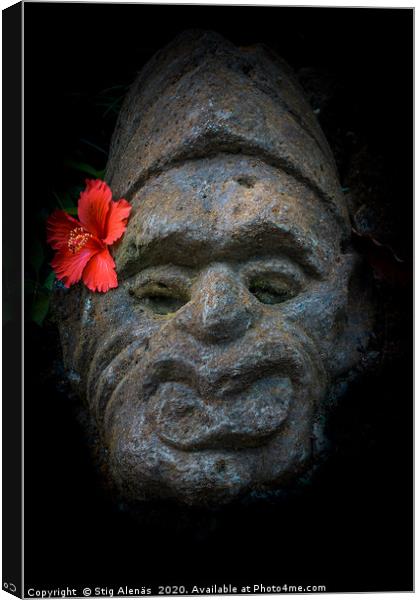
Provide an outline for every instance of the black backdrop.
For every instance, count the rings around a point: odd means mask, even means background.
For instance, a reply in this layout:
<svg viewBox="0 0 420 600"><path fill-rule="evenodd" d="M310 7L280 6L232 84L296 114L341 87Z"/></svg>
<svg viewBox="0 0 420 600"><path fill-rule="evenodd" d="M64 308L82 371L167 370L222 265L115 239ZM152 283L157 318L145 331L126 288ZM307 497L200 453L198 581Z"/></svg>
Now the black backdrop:
<svg viewBox="0 0 420 600"><path fill-rule="evenodd" d="M42 328L27 319L25 339L25 573L26 587L146 585L222 583L280 585L325 585L328 591L408 590L412 588L412 414L411 287L391 293L405 319L399 320L398 349L385 369L377 370L352 386L334 414L331 429L340 433L335 451L312 485L297 494L265 503L241 504L217 511L182 511L172 506L148 506L143 520L135 520L102 491L62 376L54 328L47 321ZM334 89L319 118L338 158L341 175L345 180L347 131L355 132L369 157L380 156L382 174L386 173L387 201L396 227L388 234L405 260L410 262L412 235L412 12L408 10L124 5L27 3L25 9L25 234L29 254L31 237L39 228L39 216L53 190L63 190L74 183L77 176L65 161L76 158L85 137L106 148L115 122L112 109L101 119L91 99L103 90L131 83L136 73L155 51L184 29L194 27L214 29L239 45L264 42L276 50L298 71L307 68L326 74ZM83 145L91 163L102 169L107 157L92 146Z"/></svg>

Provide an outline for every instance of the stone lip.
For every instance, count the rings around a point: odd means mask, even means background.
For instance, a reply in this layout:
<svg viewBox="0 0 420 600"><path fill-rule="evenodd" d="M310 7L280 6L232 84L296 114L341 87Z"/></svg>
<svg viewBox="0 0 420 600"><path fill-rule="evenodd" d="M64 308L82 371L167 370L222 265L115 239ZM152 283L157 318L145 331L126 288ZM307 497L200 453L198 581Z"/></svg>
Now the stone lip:
<svg viewBox="0 0 420 600"><path fill-rule="evenodd" d="M158 404L157 433L161 440L177 448L187 451L221 448L237 450L244 447L254 447L262 445L278 431L287 417L292 391L290 379L281 377L262 377L246 389L225 400L220 400L213 398L204 399L191 386L175 382L168 382L161 385L151 402L153 412L154 404Z"/></svg>

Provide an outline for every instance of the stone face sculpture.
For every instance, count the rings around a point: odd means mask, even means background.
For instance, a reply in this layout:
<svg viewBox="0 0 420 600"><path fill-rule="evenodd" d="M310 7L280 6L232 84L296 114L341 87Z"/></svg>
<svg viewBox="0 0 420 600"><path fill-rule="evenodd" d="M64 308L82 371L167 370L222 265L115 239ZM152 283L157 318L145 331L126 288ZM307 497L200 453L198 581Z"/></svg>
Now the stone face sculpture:
<svg viewBox="0 0 420 600"><path fill-rule="evenodd" d="M278 487L309 469L321 440L325 401L333 383L358 364L369 335L369 302L357 278L359 259L348 244L350 226L331 151L287 64L263 47L237 48L212 32L186 32L151 59L138 76L127 97L114 134L106 175L115 197L124 197L132 203L133 213L123 240L115 252L120 287L103 295L78 288L60 292L60 330L64 359L72 380L98 424L113 478L126 499L171 498L190 504L215 504L229 501L249 491Z"/></svg>

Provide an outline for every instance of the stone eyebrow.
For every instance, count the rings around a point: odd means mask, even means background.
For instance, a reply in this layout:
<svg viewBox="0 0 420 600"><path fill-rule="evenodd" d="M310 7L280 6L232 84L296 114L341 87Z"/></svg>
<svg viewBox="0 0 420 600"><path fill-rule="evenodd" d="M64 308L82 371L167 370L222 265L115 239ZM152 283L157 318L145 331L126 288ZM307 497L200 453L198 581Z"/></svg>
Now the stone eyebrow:
<svg viewBox="0 0 420 600"><path fill-rule="evenodd" d="M143 239L127 235L118 251L116 258L117 269L123 277L129 277L151 266L162 265L169 263L187 267L198 267L211 261L226 260L241 261L260 256L274 256L283 254L300 265L311 276L321 278L326 275L330 261L330 253L326 245L303 232L297 225L282 227L272 222L263 222L241 227L231 230L228 241L223 239L223 230L209 232L207 237L203 231L181 227L149 235Z"/></svg>

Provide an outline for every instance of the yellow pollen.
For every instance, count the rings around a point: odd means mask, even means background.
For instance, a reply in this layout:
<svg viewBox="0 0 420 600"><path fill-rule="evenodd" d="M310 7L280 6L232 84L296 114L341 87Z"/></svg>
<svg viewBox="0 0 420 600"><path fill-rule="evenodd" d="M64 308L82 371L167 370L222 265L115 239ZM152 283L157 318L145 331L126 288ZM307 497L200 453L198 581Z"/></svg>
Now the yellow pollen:
<svg viewBox="0 0 420 600"><path fill-rule="evenodd" d="M68 247L70 251L74 254L81 250L92 236L92 235L84 230L83 227L78 227L70 231L68 242Z"/></svg>

